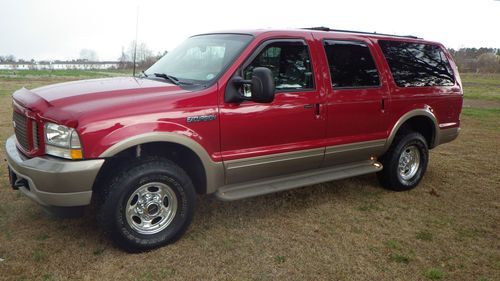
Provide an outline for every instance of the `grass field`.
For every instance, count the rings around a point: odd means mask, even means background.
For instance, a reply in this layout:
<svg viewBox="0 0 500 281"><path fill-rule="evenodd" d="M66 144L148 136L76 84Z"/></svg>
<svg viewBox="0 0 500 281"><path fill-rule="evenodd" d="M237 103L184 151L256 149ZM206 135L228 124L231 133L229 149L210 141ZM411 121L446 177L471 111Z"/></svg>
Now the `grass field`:
<svg viewBox="0 0 500 281"><path fill-rule="evenodd" d="M115 248L98 230L92 211L88 211L82 219L65 220L49 217L35 203L9 188L5 162L0 163L0 280L269 280L458 280L487 281L500 280L500 112L500 108L482 108L468 107L462 113L462 133L456 141L439 147L431 152L428 170L421 184L413 191L396 193L384 190L377 183L375 176L371 175L311 186L290 191L233 202L221 202L209 196L199 197L197 211L192 225L184 237L175 244L143 254L127 254ZM11 121L10 92L23 86L30 88L44 84L74 79L65 77L13 78L0 79L0 133L0 152L2 156L5 139L12 133ZM498 83L497 76L464 75L467 94L473 88L494 97L500 96L500 88L490 87Z"/></svg>
<svg viewBox="0 0 500 281"><path fill-rule="evenodd" d="M116 76L126 74L130 74L133 72L128 69L121 70L120 68L116 70L0 70L0 77L7 78L38 78L42 77L65 78L88 78L103 77Z"/></svg>
<svg viewBox="0 0 500 281"><path fill-rule="evenodd" d="M466 73L461 75L461 77L465 90L466 90L464 94L466 98L471 99L478 99L500 101L500 74L480 74Z"/></svg>

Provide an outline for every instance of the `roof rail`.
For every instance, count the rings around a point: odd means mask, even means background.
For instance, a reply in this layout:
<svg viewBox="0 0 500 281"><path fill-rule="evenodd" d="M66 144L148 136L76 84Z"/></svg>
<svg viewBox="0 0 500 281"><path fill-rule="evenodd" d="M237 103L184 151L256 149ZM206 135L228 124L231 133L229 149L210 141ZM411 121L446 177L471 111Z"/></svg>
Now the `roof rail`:
<svg viewBox="0 0 500 281"><path fill-rule="evenodd" d="M421 38L416 36L410 35L395 35L382 33L372 32L353 31L349 30L333 29L329 29L331 28L320 26L322 27L315 27L303 28L301 29L319 31L334 32L350 33L359 34L378 35L396 37L406 38L419 39L423 39Z"/></svg>

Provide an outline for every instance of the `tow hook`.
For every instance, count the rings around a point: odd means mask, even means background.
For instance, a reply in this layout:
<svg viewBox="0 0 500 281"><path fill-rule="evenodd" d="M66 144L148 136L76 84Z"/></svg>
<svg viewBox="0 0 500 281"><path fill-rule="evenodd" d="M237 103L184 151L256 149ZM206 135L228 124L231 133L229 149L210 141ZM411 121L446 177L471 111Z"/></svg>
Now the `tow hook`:
<svg viewBox="0 0 500 281"><path fill-rule="evenodd" d="M22 178L20 178L16 180L13 186L13 188L17 190L21 187L24 187L29 188L29 185L27 180Z"/></svg>

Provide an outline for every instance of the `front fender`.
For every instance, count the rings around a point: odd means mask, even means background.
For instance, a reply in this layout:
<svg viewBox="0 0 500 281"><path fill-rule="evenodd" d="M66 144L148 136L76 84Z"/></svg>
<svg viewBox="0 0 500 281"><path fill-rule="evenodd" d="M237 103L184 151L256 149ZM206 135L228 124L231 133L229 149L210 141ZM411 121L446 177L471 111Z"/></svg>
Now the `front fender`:
<svg viewBox="0 0 500 281"><path fill-rule="evenodd" d="M94 156L97 158L106 158L114 156L123 151L138 145L147 143L158 142L173 143L181 145L191 150L198 156L202 163L206 174L207 190L208 194L212 192L223 183L223 176L224 171L222 163L213 161L205 148L201 145L202 137L194 131L184 126L169 122L161 122L159 123L145 123L127 126L115 130L111 133L101 139L99 147L108 147L98 155Z"/></svg>
<svg viewBox="0 0 500 281"><path fill-rule="evenodd" d="M202 142L200 135L191 129L176 123L170 122L149 122L145 123L133 124L118 128L117 128L105 136L99 139L97 147L101 149L99 150L93 151L93 157L110 157L134 145L140 144L133 140L140 136L150 135L158 136L158 138L145 138L142 137L139 139L156 139L148 142L157 141L162 141L162 136L171 136L185 137L185 141L191 141L197 144L201 147L200 143ZM127 148L126 144L130 144ZM204 153L207 149L203 149Z"/></svg>

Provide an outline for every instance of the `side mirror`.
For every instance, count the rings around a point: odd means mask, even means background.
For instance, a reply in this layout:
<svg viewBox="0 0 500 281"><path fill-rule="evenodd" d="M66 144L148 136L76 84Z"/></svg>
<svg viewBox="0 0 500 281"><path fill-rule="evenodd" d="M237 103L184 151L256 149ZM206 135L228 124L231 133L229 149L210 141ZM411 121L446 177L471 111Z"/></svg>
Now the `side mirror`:
<svg viewBox="0 0 500 281"><path fill-rule="evenodd" d="M262 67L258 67L253 70L251 84L252 99L254 102L265 103L271 103L274 99L275 86L274 81L271 70L268 68Z"/></svg>
<svg viewBox="0 0 500 281"><path fill-rule="evenodd" d="M240 77L236 77L232 79L232 80L226 89L225 98L225 102L230 103L238 103L247 100L253 101L259 103L271 103L274 99L275 85L271 70L267 68L263 67L255 67L252 72L252 80L245 80ZM251 97L243 96L239 90L242 85L250 85L251 91Z"/></svg>

